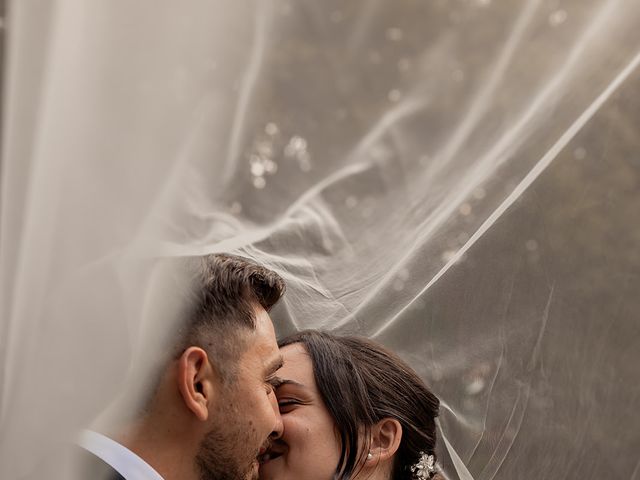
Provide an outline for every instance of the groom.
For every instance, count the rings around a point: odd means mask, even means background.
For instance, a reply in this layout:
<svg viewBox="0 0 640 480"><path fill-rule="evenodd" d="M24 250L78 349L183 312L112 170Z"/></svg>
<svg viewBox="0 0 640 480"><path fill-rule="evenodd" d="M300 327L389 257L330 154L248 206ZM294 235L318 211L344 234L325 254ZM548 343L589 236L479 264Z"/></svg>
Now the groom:
<svg viewBox="0 0 640 480"><path fill-rule="evenodd" d="M270 442L282 434L282 424L273 389L277 370L283 365L268 312L284 293L284 281L276 273L241 257L217 254L193 260L188 269L192 286L187 314L180 330L144 404L122 428L102 434L85 430L81 439L84 479L169 480L257 479L260 454L265 452Z"/></svg>

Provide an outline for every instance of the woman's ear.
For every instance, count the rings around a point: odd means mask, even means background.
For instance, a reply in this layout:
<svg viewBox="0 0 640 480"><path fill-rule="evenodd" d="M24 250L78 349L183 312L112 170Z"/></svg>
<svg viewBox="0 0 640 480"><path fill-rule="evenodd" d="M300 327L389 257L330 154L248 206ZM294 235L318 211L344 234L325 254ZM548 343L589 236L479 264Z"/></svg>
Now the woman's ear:
<svg viewBox="0 0 640 480"><path fill-rule="evenodd" d="M216 390L215 373L208 359L207 353L202 349L198 347L189 347L183 352L178 361L178 388L186 407L201 421L207 421L210 409L213 403Z"/></svg>
<svg viewBox="0 0 640 480"><path fill-rule="evenodd" d="M402 427L399 421L393 418L384 418L371 427L371 441L367 455L365 464L372 466L376 464L390 460L395 454L399 448L402 436Z"/></svg>

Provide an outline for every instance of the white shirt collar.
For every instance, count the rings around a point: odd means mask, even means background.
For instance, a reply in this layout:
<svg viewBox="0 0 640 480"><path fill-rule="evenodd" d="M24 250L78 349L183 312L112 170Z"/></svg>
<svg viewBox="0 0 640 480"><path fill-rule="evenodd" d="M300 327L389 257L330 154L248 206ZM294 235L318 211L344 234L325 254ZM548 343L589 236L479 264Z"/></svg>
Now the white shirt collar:
<svg viewBox="0 0 640 480"><path fill-rule="evenodd" d="M150 465L137 455L122 445L111 439L99 433L85 429L81 434L78 442L80 446L97 456L108 464L127 480L164 480Z"/></svg>

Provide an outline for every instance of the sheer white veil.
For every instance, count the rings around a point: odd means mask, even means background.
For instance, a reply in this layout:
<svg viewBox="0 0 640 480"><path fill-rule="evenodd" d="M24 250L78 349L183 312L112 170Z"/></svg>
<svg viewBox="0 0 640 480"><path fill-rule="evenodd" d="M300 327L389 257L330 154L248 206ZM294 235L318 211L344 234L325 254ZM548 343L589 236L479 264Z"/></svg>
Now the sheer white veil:
<svg viewBox="0 0 640 480"><path fill-rule="evenodd" d="M441 399L439 460L446 475L451 479L576 478L638 479L640 475L638 398L640 250L640 116L640 3L636 0L353 0L193 0L174 2L150 0L13 0L6 17L0 219L0 478L23 478L37 469L58 445L94 419L122 390L130 363L164 327L158 317L153 258L226 251L248 256L284 274L289 286L285 299L272 315L280 334L309 327L357 333L378 339L406 358Z"/></svg>

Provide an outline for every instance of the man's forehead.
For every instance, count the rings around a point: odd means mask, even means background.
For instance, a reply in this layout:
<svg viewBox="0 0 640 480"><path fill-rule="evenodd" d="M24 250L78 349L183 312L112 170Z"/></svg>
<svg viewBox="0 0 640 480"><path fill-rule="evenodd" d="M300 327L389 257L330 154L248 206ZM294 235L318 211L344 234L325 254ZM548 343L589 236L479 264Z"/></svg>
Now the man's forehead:
<svg viewBox="0 0 640 480"><path fill-rule="evenodd" d="M249 340L246 353L250 356L256 357L265 369L270 369L276 367L275 370L281 366L282 360L282 356L279 351L272 322L267 312L261 308L256 308L256 316L255 318L256 326L254 330L248 332Z"/></svg>
<svg viewBox="0 0 640 480"><path fill-rule="evenodd" d="M265 333L272 333L275 339L275 334L273 324L271 319L267 311L259 305L254 305L255 327L256 331L262 331Z"/></svg>
<svg viewBox="0 0 640 480"><path fill-rule="evenodd" d="M261 342L260 347L255 350L256 355L260 356L260 362L264 369L269 371L274 372L282 367L284 360L279 350L274 337L273 343L269 342Z"/></svg>

